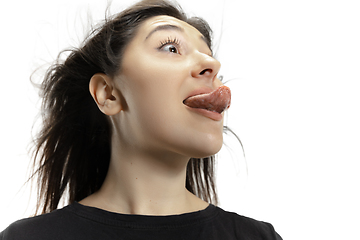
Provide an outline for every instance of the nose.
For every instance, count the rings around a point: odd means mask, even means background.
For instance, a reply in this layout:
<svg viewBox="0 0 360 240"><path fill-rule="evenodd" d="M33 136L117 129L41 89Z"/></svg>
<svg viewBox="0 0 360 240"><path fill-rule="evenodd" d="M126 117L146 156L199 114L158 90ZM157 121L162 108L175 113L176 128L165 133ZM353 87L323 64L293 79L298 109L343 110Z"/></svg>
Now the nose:
<svg viewBox="0 0 360 240"><path fill-rule="evenodd" d="M195 63L193 68L191 72L192 77L196 78L214 80L220 69L221 65L219 61L212 57L206 54L202 53L198 53L197 59L197 63Z"/></svg>

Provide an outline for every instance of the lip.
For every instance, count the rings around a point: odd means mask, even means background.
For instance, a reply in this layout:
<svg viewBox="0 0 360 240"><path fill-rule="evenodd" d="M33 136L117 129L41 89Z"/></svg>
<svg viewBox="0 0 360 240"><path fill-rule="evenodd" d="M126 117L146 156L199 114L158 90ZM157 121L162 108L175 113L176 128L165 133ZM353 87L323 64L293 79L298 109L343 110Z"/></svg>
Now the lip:
<svg viewBox="0 0 360 240"><path fill-rule="evenodd" d="M200 108L192 108L185 105L186 108L189 109L189 110L204 116L216 121L221 121L223 119L223 115L217 112L215 112Z"/></svg>

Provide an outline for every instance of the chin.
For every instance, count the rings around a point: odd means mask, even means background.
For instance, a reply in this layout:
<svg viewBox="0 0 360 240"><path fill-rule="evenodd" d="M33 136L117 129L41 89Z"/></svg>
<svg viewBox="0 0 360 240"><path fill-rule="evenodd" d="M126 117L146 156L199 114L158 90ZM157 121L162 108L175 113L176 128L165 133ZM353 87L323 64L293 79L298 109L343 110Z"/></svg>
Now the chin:
<svg viewBox="0 0 360 240"><path fill-rule="evenodd" d="M195 158L204 158L209 157L216 154L220 151L221 147L213 151L208 151L198 154L199 155Z"/></svg>
<svg viewBox="0 0 360 240"><path fill-rule="evenodd" d="M211 141L206 144L204 143L196 149L193 149L191 156L191 157L196 158L205 158L213 155L218 153L222 147L223 143L222 138L220 139L216 139L216 141Z"/></svg>

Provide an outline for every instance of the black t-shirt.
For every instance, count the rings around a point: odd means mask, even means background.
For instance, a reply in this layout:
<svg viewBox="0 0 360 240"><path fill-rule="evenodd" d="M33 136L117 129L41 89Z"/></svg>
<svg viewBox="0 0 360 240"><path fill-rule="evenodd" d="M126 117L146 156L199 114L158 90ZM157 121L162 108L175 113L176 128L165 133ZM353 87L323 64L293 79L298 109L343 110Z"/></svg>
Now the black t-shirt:
<svg viewBox="0 0 360 240"><path fill-rule="evenodd" d="M63 239L90 240L94 239L99 240L106 240L110 239L127 240L199 240L203 239L210 240L230 240L234 239L241 240L281 240L281 238L275 231L271 224L259 221L233 213L224 211L220 208L210 204L205 210L177 215L163 216L152 216L120 214L106 211L101 209L85 206L75 202L68 206L50 213L17 221L12 224L0 234L0 240L58 240Z"/></svg>

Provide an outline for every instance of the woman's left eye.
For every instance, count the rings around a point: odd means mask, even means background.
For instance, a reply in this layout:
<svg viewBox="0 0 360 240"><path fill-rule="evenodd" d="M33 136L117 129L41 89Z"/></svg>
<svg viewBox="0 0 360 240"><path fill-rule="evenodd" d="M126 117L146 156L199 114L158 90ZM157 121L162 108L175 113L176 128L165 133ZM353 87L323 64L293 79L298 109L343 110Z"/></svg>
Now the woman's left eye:
<svg viewBox="0 0 360 240"><path fill-rule="evenodd" d="M171 52L172 53L179 54L179 52L177 48L174 44L167 44L161 48L163 51Z"/></svg>
<svg viewBox="0 0 360 240"><path fill-rule="evenodd" d="M176 54L180 54L180 41L177 39L176 38L174 39L170 37L164 41L160 41L160 46L158 48L159 50L167 52Z"/></svg>

